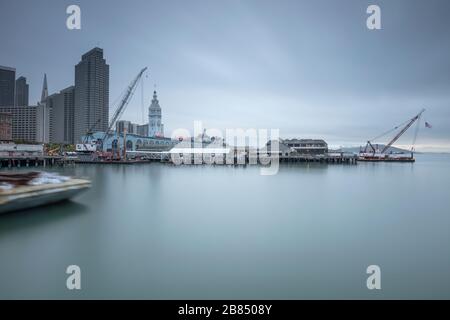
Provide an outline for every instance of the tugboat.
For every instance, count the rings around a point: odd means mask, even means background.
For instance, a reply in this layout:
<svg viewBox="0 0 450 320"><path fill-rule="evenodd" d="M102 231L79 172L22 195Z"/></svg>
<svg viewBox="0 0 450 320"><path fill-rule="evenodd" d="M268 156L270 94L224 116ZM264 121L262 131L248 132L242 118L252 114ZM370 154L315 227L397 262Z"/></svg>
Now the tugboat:
<svg viewBox="0 0 450 320"><path fill-rule="evenodd" d="M44 205L59 202L68 199L89 188L92 184L89 180L67 177L52 173L42 172L27 172L23 173L0 173L0 214L7 212L21 210Z"/></svg>
<svg viewBox="0 0 450 320"><path fill-rule="evenodd" d="M417 128L414 136L413 145L409 154L402 152L388 152L389 149L417 120L419 125L420 116L426 111L423 108L420 113L419 113L411 119L400 125L367 142L365 149L361 150L358 156L358 161L367 162L415 162L414 153L414 145L417 137L419 126ZM395 130L399 129L401 126L402 128L393 139L388 142L381 150L375 148L372 142L373 141L382 137Z"/></svg>

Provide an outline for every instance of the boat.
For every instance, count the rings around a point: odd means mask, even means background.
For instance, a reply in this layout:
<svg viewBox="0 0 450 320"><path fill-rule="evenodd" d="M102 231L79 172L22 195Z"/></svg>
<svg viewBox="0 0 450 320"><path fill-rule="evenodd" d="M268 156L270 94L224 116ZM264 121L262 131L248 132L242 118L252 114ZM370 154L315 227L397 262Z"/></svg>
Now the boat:
<svg viewBox="0 0 450 320"><path fill-rule="evenodd" d="M56 203L65 200L69 199L83 191L88 189L91 185L90 180L62 176L53 173L41 172L26 172L22 173L0 173L0 214L8 212L22 210L39 206Z"/></svg>
<svg viewBox="0 0 450 320"><path fill-rule="evenodd" d="M423 108L418 114L409 120L402 124L397 126L390 130L373 139L368 141L364 149L360 150L357 160L363 162L415 162L414 153L414 145L417 137L419 126L419 121L422 114L426 111ZM413 146L410 153L400 152L387 152L391 147L417 120L417 126L413 141ZM403 128L380 150L374 146L373 141L382 137L395 130L400 129L398 128Z"/></svg>

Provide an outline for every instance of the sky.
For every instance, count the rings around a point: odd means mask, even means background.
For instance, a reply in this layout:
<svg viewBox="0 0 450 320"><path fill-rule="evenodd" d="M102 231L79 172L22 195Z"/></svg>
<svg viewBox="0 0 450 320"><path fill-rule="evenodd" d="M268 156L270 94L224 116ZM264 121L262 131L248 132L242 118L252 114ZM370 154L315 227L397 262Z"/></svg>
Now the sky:
<svg viewBox="0 0 450 320"><path fill-rule="evenodd" d="M450 2L446 0L340 0L157 0L88 0L84 1L48 0L0 0L0 65L16 67L18 76L26 76L30 85L30 103L36 103L40 96L43 74L47 74L50 95L74 84L74 66L81 60L81 55L96 46L103 48L105 57L110 67L110 115L123 91L145 65L150 69L121 119L145 123L153 89L157 89L167 136L177 128L193 129L194 121L202 121L203 127L220 129L233 128L279 129L281 138L323 138L332 146L357 146L414 116L423 108L427 109L423 117L417 142L417 151L450 151ZM66 9L71 3L81 7L81 30L68 30L66 26ZM381 30L370 30L366 27L367 7L373 3L381 8ZM407 146L411 144L414 130L410 130L397 144ZM433 125L433 129L426 129L423 124L425 120ZM384 137L379 143L387 142L389 137Z"/></svg>

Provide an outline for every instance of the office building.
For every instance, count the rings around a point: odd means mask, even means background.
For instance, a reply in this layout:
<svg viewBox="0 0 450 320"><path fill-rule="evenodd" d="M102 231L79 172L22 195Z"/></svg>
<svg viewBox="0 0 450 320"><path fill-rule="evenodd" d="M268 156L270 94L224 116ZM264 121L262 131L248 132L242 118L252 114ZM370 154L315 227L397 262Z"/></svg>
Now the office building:
<svg viewBox="0 0 450 320"><path fill-rule="evenodd" d="M109 115L109 66L106 62L103 56L103 50L96 47L83 55L81 61L75 67L75 97L74 120L74 138L75 142L81 142L81 138L90 128L93 132L100 131L104 132L108 129Z"/></svg>
<svg viewBox="0 0 450 320"><path fill-rule="evenodd" d="M15 80L16 72L15 68L6 67L4 66L0 66L0 106L15 106Z"/></svg>
<svg viewBox="0 0 450 320"><path fill-rule="evenodd" d="M53 143L74 144L73 132L74 128L74 101L75 87L71 86L62 90L58 93L51 95L47 98L47 105L51 111L51 122L50 141Z"/></svg>
<svg viewBox="0 0 450 320"><path fill-rule="evenodd" d="M15 87L15 105L18 106L28 106L29 104L29 85L28 85L25 77L21 76L16 80Z"/></svg>
<svg viewBox="0 0 450 320"><path fill-rule="evenodd" d="M12 140L20 142L36 142L37 140L36 124L37 116L37 106L16 106L12 105L10 106L0 106L0 113L4 114L7 113L11 115L11 125L12 129L11 132Z"/></svg>
<svg viewBox="0 0 450 320"><path fill-rule="evenodd" d="M149 126L148 124L145 124L141 125L137 125L137 129L136 134L140 136L145 136L143 137L149 136Z"/></svg>

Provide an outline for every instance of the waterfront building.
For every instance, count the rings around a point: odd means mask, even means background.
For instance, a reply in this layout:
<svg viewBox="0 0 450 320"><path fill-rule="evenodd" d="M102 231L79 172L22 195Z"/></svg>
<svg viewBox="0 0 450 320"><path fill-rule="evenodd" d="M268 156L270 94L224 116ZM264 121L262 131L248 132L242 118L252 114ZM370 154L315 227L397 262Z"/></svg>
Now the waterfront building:
<svg viewBox="0 0 450 320"><path fill-rule="evenodd" d="M12 105L10 106L0 106L0 113L7 113L11 114L11 123L12 131L11 129L12 140L24 142L37 142L36 130L37 110L37 106L16 106Z"/></svg>
<svg viewBox="0 0 450 320"><path fill-rule="evenodd" d="M126 144L127 151L167 151L174 147L178 142L173 140L169 138L159 137L154 137L142 136L135 134L126 134ZM103 143L103 151L110 152L116 152L123 149L124 141L123 134L118 134L116 130L115 132L108 134ZM104 135L104 132L95 132L90 136L86 138L87 143L91 143L93 141L101 141ZM83 136L82 139L86 139Z"/></svg>
<svg viewBox="0 0 450 320"><path fill-rule="evenodd" d="M0 141L4 142L5 141L11 141L12 139L12 113L6 112L2 113L0 113Z"/></svg>
<svg viewBox="0 0 450 320"><path fill-rule="evenodd" d="M55 143L74 144L73 132L74 128L74 101L75 87L71 86L62 90L58 93L51 95L47 98L47 104L51 111L51 122L52 120L50 135L50 142Z"/></svg>
<svg viewBox="0 0 450 320"><path fill-rule="evenodd" d="M93 132L100 131L107 131L109 120L109 66L103 56L103 50L97 47L82 55L81 61L75 67L75 96L74 119L74 138L75 142L82 142L81 137L91 128Z"/></svg>
<svg viewBox="0 0 450 320"><path fill-rule="evenodd" d="M280 141L279 141L277 150L274 149L273 146L274 145L272 141L268 141L265 147L259 149L259 152L263 154L272 154L278 152L278 155L281 156L289 156L293 151L288 145L283 143Z"/></svg>
<svg viewBox="0 0 450 320"><path fill-rule="evenodd" d="M15 68L6 67L4 66L0 66L0 106L15 106L15 78L16 72Z"/></svg>
<svg viewBox="0 0 450 320"><path fill-rule="evenodd" d="M149 123L148 136L153 137L163 137L164 135L164 128L162 122L161 123L162 119L161 108L157 97L157 93L158 92L154 91L153 98L151 104L149 108Z"/></svg>
<svg viewBox="0 0 450 320"><path fill-rule="evenodd" d="M284 139L279 143L285 145L293 150L299 154L319 155L328 153L328 145L324 140L320 139Z"/></svg>
<svg viewBox="0 0 450 320"><path fill-rule="evenodd" d="M15 87L15 105L18 106L28 106L29 104L29 86L25 77L21 76L16 80Z"/></svg>

